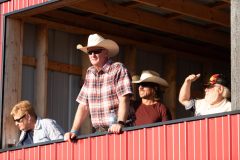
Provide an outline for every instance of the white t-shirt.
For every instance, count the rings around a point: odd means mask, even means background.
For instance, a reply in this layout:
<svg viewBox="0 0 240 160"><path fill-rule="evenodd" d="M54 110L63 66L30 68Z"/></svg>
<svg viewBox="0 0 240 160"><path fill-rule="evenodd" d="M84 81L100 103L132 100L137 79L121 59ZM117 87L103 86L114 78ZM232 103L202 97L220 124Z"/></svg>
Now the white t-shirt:
<svg viewBox="0 0 240 160"><path fill-rule="evenodd" d="M186 110L188 110L192 108L196 109L195 110L195 116L204 115L212 114L217 113L232 111L231 104L231 102L226 99L223 99L218 105L213 107L204 100L206 99L201 99L197 100L191 100L191 101L190 105L186 106L185 107Z"/></svg>

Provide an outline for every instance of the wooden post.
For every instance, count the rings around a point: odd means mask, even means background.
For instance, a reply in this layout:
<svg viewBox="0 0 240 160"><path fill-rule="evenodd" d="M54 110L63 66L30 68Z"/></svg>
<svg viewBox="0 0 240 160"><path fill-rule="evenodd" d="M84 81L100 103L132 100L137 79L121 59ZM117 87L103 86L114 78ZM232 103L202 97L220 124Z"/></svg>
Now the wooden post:
<svg viewBox="0 0 240 160"><path fill-rule="evenodd" d="M131 76L136 75L136 64L137 54L137 50L135 46L128 46L125 48L124 55L124 65L126 65L131 75ZM132 84L133 90L133 94L132 98L133 100L137 100L139 96L137 95L139 95L138 90L138 88L136 84ZM139 74L138 76L140 76Z"/></svg>
<svg viewBox="0 0 240 160"><path fill-rule="evenodd" d="M233 110L239 110L240 108L240 91L239 93L240 85L240 43L240 27L239 29L240 23L240 11L239 13L240 7L240 1L238 0L231 0L231 98L232 106Z"/></svg>
<svg viewBox="0 0 240 160"><path fill-rule="evenodd" d="M171 113L172 119L175 119L176 117L176 108L178 96L176 92L176 69L177 71L176 64L176 56L175 54L173 55L166 55L165 59L164 60L164 79L168 82L169 86L166 90L164 96L164 104L167 106Z"/></svg>
<svg viewBox="0 0 240 160"><path fill-rule="evenodd" d="M81 55L82 75L82 82L84 82L85 77L87 69L91 66L91 65L88 55L84 53L80 53ZM82 125L80 129L81 134L88 134L92 132L92 126L90 116L87 116L87 117ZM84 44L86 44L87 40L87 36L84 41Z"/></svg>
<svg viewBox="0 0 240 160"><path fill-rule="evenodd" d="M47 73L48 57L47 59L48 53L48 28L44 26L38 26L37 30L36 45L36 66L35 85L36 87L34 91L35 93L35 101L33 105L34 108L38 116L44 117L46 116L47 96Z"/></svg>
<svg viewBox="0 0 240 160"><path fill-rule="evenodd" d="M2 144L3 148L8 146L6 145L11 144L18 141L19 137L19 130L15 125L12 116L10 116L10 113L12 108L21 98L21 92L22 70L22 62L23 34L23 23L19 20L12 19L8 18L6 24L6 32L5 63L4 88L3 111L3 129Z"/></svg>
<svg viewBox="0 0 240 160"><path fill-rule="evenodd" d="M136 47L132 46L127 46L124 53L125 53L124 56L124 65L126 65L129 70L129 71L132 75L136 73L136 56L137 54Z"/></svg>

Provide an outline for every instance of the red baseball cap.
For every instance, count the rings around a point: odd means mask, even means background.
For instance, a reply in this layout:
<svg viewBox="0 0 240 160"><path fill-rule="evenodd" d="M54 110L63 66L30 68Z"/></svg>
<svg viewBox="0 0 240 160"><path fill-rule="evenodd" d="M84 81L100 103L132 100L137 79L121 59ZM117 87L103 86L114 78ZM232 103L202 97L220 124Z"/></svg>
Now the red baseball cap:
<svg viewBox="0 0 240 160"><path fill-rule="evenodd" d="M208 82L209 83L203 84L207 87L215 84L219 84L222 85L226 87L228 87L228 83L229 84L224 75L222 74L213 74L210 78Z"/></svg>

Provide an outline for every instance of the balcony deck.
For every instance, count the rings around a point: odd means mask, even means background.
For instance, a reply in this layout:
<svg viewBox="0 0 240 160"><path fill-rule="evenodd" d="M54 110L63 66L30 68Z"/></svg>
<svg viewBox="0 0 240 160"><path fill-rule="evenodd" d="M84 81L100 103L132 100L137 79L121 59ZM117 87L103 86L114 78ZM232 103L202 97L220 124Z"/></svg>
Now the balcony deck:
<svg viewBox="0 0 240 160"><path fill-rule="evenodd" d="M78 138L75 143L65 142L61 140L21 147L16 147L0 150L0 160L79 160L77 159L86 160L149 160L153 159L170 160L190 160L194 159L205 160L240 160L240 111L233 111L235 112L224 113L207 116L203 116L174 120L161 123L157 123L141 126L126 128L123 133L118 135L114 134L109 134L106 132L80 136Z"/></svg>

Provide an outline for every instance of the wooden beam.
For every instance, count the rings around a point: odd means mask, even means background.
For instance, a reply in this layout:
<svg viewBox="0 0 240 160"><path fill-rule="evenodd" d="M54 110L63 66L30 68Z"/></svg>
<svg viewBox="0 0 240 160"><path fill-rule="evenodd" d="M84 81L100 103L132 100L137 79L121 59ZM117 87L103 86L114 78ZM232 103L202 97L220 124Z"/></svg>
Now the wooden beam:
<svg viewBox="0 0 240 160"><path fill-rule="evenodd" d="M159 1L153 0L135 0L133 1L138 2L147 5L156 7L170 11L181 14L198 19L206 21L211 23L215 23L226 27L230 27L230 14L225 13L213 8L203 5L189 1L177 0L170 1L168 0L157 0Z"/></svg>
<svg viewBox="0 0 240 160"><path fill-rule="evenodd" d="M23 24L20 20L16 20L8 18L7 17L6 26L6 38L5 55L4 86L3 112L3 116L2 120L3 126L2 130L3 132L2 138L3 148L8 146L6 145L9 144L13 142L13 138L17 142L19 138L19 130L15 125L13 119L10 115L11 110L14 105L21 100L22 74L22 64L23 34Z"/></svg>
<svg viewBox="0 0 240 160"><path fill-rule="evenodd" d="M129 70L129 71L131 74L132 75L136 73L136 64L137 54L137 50L135 46L126 46L124 52L125 53L124 58L124 63L127 67Z"/></svg>
<svg viewBox="0 0 240 160"><path fill-rule="evenodd" d="M45 26L41 25L37 27L37 31L35 32L37 33L36 38L36 68L35 81L36 87L34 91L36 93L34 94L35 98L34 104L37 115L44 117L46 116L47 106L47 78L48 72L47 74L48 50L48 28Z"/></svg>
<svg viewBox="0 0 240 160"><path fill-rule="evenodd" d="M180 40L172 39L169 37L164 37L156 35L152 33L147 33L140 31L136 30L132 28L121 26L114 24L100 21L87 18L83 16L67 13L60 11L52 11L45 14L49 15L48 20L37 17L28 17L23 20L30 23L39 24L45 24L50 28L60 30L65 32L84 35L88 35L92 33L97 32L104 35L105 34L120 43L128 45L130 44L140 46L145 46L150 48L157 46L158 50L162 53L169 53L170 51L174 52L178 51L179 52L186 52L194 54L199 54L208 57L211 55L216 55L217 58L225 57L227 50L223 49L209 47L203 47ZM56 17L57 15L58 19L54 18L54 20L51 19L51 17ZM77 19L80 21L75 21ZM74 23L70 21L76 22ZM92 29L89 28L92 27Z"/></svg>
<svg viewBox="0 0 240 160"><path fill-rule="evenodd" d="M62 63L57 62L53 61L48 61L48 65L47 69L50 70L64 73L76 75L82 76L82 70L79 66L73 65ZM32 67L36 67L36 59L34 57L24 56L23 57L23 65L27 65Z"/></svg>
<svg viewBox="0 0 240 160"><path fill-rule="evenodd" d="M51 70L64 73L72 74L82 76L82 71L80 67L73 65L66 64L53 61L49 61L48 68L50 70Z"/></svg>
<svg viewBox="0 0 240 160"><path fill-rule="evenodd" d="M31 66L32 67L36 67L36 59L34 57L24 56L23 57L22 64L25 65Z"/></svg>
<svg viewBox="0 0 240 160"><path fill-rule="evenodd" d="M165 90L164 99L163 103L166 105L171 113L172 119L175 119L176 117L176 109L178 96L177 91L177 81L176 83L177 75L177 58L176 54L172 55L166 55L164 58L163 64L164 72L163 78L169 83L169 87Z"/></svg>
<svg viewBox="0 0 240 160"><path fill-rule="evenodd" d="M137 30L132 27L124 26L119 26L119 25L92 19L87 17L61 11L52 11L41 15L37 18L44 18L48 19L47 21L42 19L38 19L40 23L45 23L48 27L53 26L58 29L63 28L67 32L83 34L88 34L96 32L100 32L108 34L114 36L115 34L115 38L119 39L118 36L122 37L140 42L146 43L146 40L148 45L162 46L163 48L167 48L175 50L181 50L198 54L203 54L210 55L212 54L223 55L223 50L209 47L200 47L202 46L192 44L188 42L184 42L182 39L180 40L173 39L169 37L164 37L148 32L146 33L142 31ZM35 19L31 19L36 23L38 21ZM73 25L75 26L67 26L67 24ZM128 41L124 40L124 44ZM77 18L80 21L76 21ZM161 50L164 52L164 49Z"/></svg>
<svg viewBox="0 0 240 160"><path fill-rule="evenodd" d="M229 47L230 43L230 36L225 34L209 30L206 31L204 28L181 22L171 21L166 18L159 16L155 14L145 12L129 8L124 7L101 0L92 0L90 1L84 2L77 4L71 6L72 8L94 13L100 15L107 17L113 18L118 20L134 24L153 29L182 36L187 38L194 39L205 42L225 47Z"/></svg>
<svg viewBox="0 0 240 160"><path fill-rule="evenodd" d="M230 4L222 1L217 1L219 2L216 2L209 7L217 9L221 8L230 7Z"/></svg>
<svg viewBox="0 0 240 160"><path fill-rule="evenodd" d="M222 1L230 4L231 2L231 0L220 0Z"/></svg>
<svg viewBox="0 0 240 160"><path fill-rule="evenodd" d="M183 15L178 13L172 13L165 16L165 17L172 20L175 19L177 19L183 17Z"/></svg>

